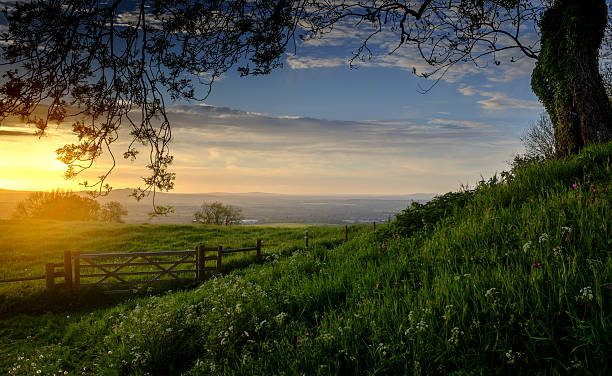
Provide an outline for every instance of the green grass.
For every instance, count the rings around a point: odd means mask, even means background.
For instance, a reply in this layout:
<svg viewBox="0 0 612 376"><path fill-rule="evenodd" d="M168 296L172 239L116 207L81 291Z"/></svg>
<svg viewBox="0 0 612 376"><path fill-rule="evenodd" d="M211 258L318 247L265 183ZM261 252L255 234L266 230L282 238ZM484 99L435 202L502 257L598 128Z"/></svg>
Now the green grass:
<svg viewBox="0 0 612 376"><path fill-rule="evenodd" d="M375 235L365 229L345 243L330 238L306 252L301 245L303 229L271 252L263 265L249 265L191 289L154 296L135 297L108 306L39 315L9 315L0 323L3 366L13 374L30 374L39 368L45 375L63 370L71 374L186 374L288 374L338 374L515 375L526 374L561 375L599 375L612 373L612 281L610 201L612 145L593 147L572 159L527 166L511 174L479 184L465 204L443 199L429 207L405 211L404 216L418 216L380 228ZM188 226L160 226L147 235L145 226L117 227L113 238L153 237L167 229L167 244L183 247L180 233ZM95 250L108 250L100 233L84 237ZM341 228L316 228L310 231L336 231L336 239L342 238ZM293 229L264 229L277 235ZM409 231L401 231L402 222L411 226ZM253 231L248 228L235 228L227 231Z"/></svg>

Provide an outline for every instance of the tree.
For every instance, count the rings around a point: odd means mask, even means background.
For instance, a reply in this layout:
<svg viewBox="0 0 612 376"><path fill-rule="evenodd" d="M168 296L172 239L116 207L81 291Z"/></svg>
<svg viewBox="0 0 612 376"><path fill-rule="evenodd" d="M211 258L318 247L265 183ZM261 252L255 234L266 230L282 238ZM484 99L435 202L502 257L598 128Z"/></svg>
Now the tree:
<svg viewBox="0 0 612 376"><path fill-rule="evenodd" d="M532 77L532 88L548 112L555 129L555 148L562 156L576 152L589 143L597 143L612 140L612 111L599 69L598 53L607 23L607 8L604 0L557 0L544 14L541 20L541 50Z"/></svg>
<svg viewBox="0 0 612 376"><path fill-rule="evenodd" d="M101 206L100 212L100 220L106 222L115 222L122 223L124 222L123 217L127 215L128 213L127 209L117 201L111 201Z"/></svg>
<svg viewBox="0 0 612 376"><path fill-rule="evenodd" d="M227 226L239 223L243 218L241 209L230 205L225 205L220 202L216 201L211 203L203 203L198 211L194 212L194 221L200 223L206 224L225 225Z"/></svg>
<svg viewBox="0 0 612 376"><path fill-rule="evenodd" d="M553 158L555 154L555 142L553 125L550 119L546 113L541 113L539 117L526 131L521 137L521 141L525 149L525 158L531 160L537 160L541 161Z"/></svg>
<svg viewBox="0 0 612 376"><path fill-rule="evenodd" d="M371 42L378 33L395 39L397 48L415 48L420 57L432 67L430 71L417 73L422 77L438 79L456 64L474 64L480 67L492 62L499 65L503 55L510 54L510 62L522 58L537 59L531 87L544 105L554 125L556 149L560 155L572 154L588 143L606 142L612 138L612 117L597 63L597 53L606 23L606 0L425 0L414 2L379 0L222 0L206 1L184 0L140 0L136 2L116 0L107 2L96 0L50 0L18 4L5 10L8 28L0 45L3 63L7 67L0 90L0 117L17 116L35 125L42 135L50 122L73 121L73 130L80 142L58 149L59 158L68 165L67 176L72 177L90 166L105 150L112 155L110 145L118 140L120 128L127 123L132 138L123 158L135 159L139 151L136 146L142 143L148 146L150 176L145 178L145 185L133 193L137 199L151 191L172 189L174 176L168 169L172 161L168 146L172 132L165 108L166 99L195 99L194 83L211 86L220 75L235 66L242 75L265 74L280 65L284 52L298 47L301 39L321 37L345 21L370 32L353 55L353 61L372 57ZM108 173L97 182L85 185L103 190Z"/></svg>
<svg viewBox="0 0 612 376"><path fill-rule="evenodd" d="M20 219L49 219L70 221L77 220L97 220L99 215L100 205L94 200L90 198L80 196L72 192L58 189L47 192L35 192L31 194L24 200L18 203L13 213L13 218Z"/></svg>

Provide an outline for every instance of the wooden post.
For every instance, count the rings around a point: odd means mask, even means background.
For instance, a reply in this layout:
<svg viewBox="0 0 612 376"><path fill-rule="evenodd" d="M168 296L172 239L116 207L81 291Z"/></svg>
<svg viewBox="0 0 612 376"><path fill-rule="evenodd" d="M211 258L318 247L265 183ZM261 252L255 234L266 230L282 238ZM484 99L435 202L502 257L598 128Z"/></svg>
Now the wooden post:
<svg viewBox="0 0 612 376"><path fill-rule="evenodd" d="M261 263L262 262L261 251L261 239L257 239L256 246L257 247L256 254L256 259L257 263Z"/></svg>
<svg viewBox="0 0 612 376"><path fill-rule="evenodd" d="M305 231L305 237L304 235L305 243L305 247L307 250L309 246L308 241L308 231Z"/></svg>
<svg viewBox="0 0 612 376"><path fill-rule="evenodd" d="M54 265L51 263L47 263L45 267L46 275L46 288L47 292L52 292L55 290L55 286L54 277L55 277L54 272Z"/></svg>
<svg viewBox="0 0 612 376"><path fill-rule="evenodd" d="M217 253L217 257L216 272L217 274L221 274L222 253L223 246L218 246Z"/></svg>
<svg viewBox="0 0 612 376"><path fill-rule="evenodd" d="M197 245L199 246L196 246L196 279L201 280L205 279L204 278L204 274L203 270L205 266L205 253L204 249L201 245Z"/></svg>
<svg viewBox="0 0 612 376"><path fill-rule="evenodd" d="M344 228L344 240L345 242L348 241L348 225L345 225Z"/></svg>
<svg viewBox="0 0 612 376"><path fill-rule="evenodd" d="M73 255L74 263L74 287L75 291L78 291L80 287L80 253L76 251Z"/></svg>
<svg viewBox="0 0 612 376"><path fill-rule="evenodd" d="M373 226L373 230L375 233L376 229L376 222L373 222L372 224Z"/></svg>
<svg viewBox="0 0 612 376"><path fill-rule="evenodd" d="M72 291L72 259L71 252L69 251L65 251L64 254L64 280L67 291Z"/></svg>

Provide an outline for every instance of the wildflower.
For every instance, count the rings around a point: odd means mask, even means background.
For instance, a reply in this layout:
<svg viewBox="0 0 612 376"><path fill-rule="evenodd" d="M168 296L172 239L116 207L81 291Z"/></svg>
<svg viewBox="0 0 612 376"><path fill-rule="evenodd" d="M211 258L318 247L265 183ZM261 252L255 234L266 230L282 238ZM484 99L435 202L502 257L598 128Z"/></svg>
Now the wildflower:
<svg viewBox="0 0 612 376"><path fill-rule="evenodd" d="M496 288L492 288L488 289L485 293L485 297L488 297L495 293Z"/></svg>
<svg viewBox="0 0 612 376"><path fill-rule="evenodd" d="M533 264L533 267L536 267L537 269L541 269L542 265L540 262L535 261Z"/></svg>
<svg viewBox="0 0 612 376"><path fill-rule="evenodd" d="M492 209L490 206L488 209L489 213Z"/></svg>
<svg viewBox="0 0 612 376"><path fill-rule="evenodd" d="M566 236L564 240L566 241L564 242L571 243L571 240L567 237Z"/></svg>
<svg viewBox="0 0 612 376"><path fill-rule="evenodd" d="M549 237L548 234L544 233L542 233L539 238L539 243L542 243L548 240Z"/></svg>
<svg viewBox="0 0 612 376"><path fill-rule="evenodd" d="M386 249L387 248L387 244L386 243L382 243L381 246L382 248Z"/></svg>
<svg viewBox="0 0 612 376"><path fill-rule="evenodd" d="M611 290L612 290L612 285L609 284L605 286L606 289Z"/></svg>
<svg viewBox="0 0 612 376"><path fill-rule="evenodd" d="M594 297L592 289L590 286L586 286L580 290L579 295L575 297L576 301L588 302L592 301Z"/></svg>
<svg viewBox="0 0 612 376"><path fill-rule="evenodd" d="M563 226L562 225L561 229L563 233L570 233L572 232L572 228L571 227Z"/></svg>
<svg viewBox="0 0 612 376"><path fill-rule="evenodd" d="M522 353L518 352L514 352L511 349L507 351L505 355L508 361L508 364L514 364L516 359L520 358L522 355Z"/></svg>
<svg viewBox="0 0 612 376"><path fill-rule="evenodd" d="M424 331L427 327L428 329L428 324L424 323L426 322L422 320L416 324L416 330L419 331Z"/></svg>
<svg viewBox="0 0 612 376"><path fill-rule="evenodd" d="M527 252L531 247L533 242L529 241L527 242L523 245L523 252Z"/></svg>
<svg viewBox="0 0 612 376"><path fill-rule="evenodd" d="M297 340L297 344L300 344L301 342L301 340L298 336Z"/></svg>
<svg viewBox="0 0 612 376"><path fill-rule="evenodd" d="M342 317L340 317L339 320L342 321L345 319Z"/></svg>
<svg viewBox="0 0 612 376"><path fill-rule="evenodd" d="M451 336L448 340L448 342L454 345L456 345L459 341L459 336L464 334L463 330L462 332L459 327L454 327L451 331Z"/></svg>
<svg viewBox="0 0 612 376"><path fill-rule="evenodd" d="M421 222L424 223L425 223L425 219L423 218L421 218Z"/></svg>
<svg viewBox="0 0 612 376"><path fill-rule="evenodd" d="M578 187L577 183L573 183L572 185L573 189L577 189Z"/></svg>
<svg viewBox="0 0 612 376"><path fill-rule="evenodd" d="M394 239L399 239L400 238L399 234L393 234Z"/></svg>

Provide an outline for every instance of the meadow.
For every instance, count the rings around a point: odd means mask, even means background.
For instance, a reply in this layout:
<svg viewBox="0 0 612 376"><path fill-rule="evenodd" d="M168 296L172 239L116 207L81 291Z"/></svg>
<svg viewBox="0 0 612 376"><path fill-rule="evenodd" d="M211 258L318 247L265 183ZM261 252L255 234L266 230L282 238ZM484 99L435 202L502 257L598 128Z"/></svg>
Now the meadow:
<svg viewBox="0 0 612 376"><path fill-rule="evenodd" d="M572 158L527 165L479 183L475 188L444 195L425 204L413 204L399 215L396 221L377 228L376 234L365 226L343 243L341 227L308 227L318 240L308 251L303 248L303 228L100 225L91 223L0 223L0 269L7 277L16 269L34 268L40 256L50 257L67 248L97 251L120 251L186 249L205 240L240 247L258 237L263 239L266 255L264 264L242 264L191 288L105 300L96 296L46 296L35 287L3 289L0 322L0 371L10 374L139 375L277 374L294 375L364 374L465 375L600 375L612 373L612 246L610 213L612 144L588 148ZM65 304L51 304L54 299Z"/></svg>

